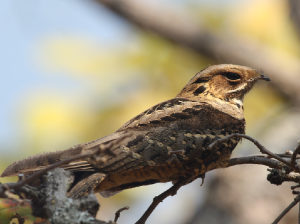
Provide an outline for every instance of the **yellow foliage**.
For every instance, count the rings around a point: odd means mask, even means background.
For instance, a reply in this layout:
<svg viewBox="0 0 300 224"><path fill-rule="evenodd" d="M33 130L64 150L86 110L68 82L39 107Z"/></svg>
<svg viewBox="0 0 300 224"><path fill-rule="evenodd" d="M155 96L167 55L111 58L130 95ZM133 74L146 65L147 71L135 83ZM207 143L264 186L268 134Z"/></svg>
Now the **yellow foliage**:
<svg viewBox="0 0 300 224"><path fill-rule="evenodd" d="M67 143L79 143L82 138L82 132L84 132L93 120L93 114L87 110L83 105L84 105L79 99L72 101L62 97L54 93L44 92L40 90L38 94L29 96L28 99L24 99L24 108L22 111L24 129L26 130L27 137L31 139L40 150L49 150L53 151L58 149L63 150L59 146L63 146Z"/></svg>
<svg viewBox="0 0 300 224"><path fill-rule="evenodd" d="M275 115L279 112L278 109L286 104L285 99L265 84L264 86L259 86L259 85L250 92L246 97L244 101L244 105L245 111L244 109L245 118L247 123L247 127L250 128L255 126L259 123L261 123L262 119L265 117Z"/></svg>
<svg viewBox="0 0 300 224"><path fill-rule="evenodd" d="M228 16L228 22L233 29L245 36L252 37L261 42L265 44L276 48L280 50L288 52L299 56L300 52L294 47L299 45L299 42L295 34L294 29L291 22L290 23L288 4L287 6L287 1L262 0L254 0L252 1L243 1L233 7L232 12Z"/></svg>
<svg viewBox="0 0 300 224"><path fill-rule="evenodd" d="M74 75L98 75L101 70L101 66L107 66L108 60L111 55L105 54L105 62L101 59L104 55L101 55L102 52L97 45L90 40L82 38L71 36L69 37L54 37L48 38L42 41L38 47L42 49L39 53L41 60L38 62L42 64L48 69L56 70L58 69L66 72L70 72Z"/></svg>

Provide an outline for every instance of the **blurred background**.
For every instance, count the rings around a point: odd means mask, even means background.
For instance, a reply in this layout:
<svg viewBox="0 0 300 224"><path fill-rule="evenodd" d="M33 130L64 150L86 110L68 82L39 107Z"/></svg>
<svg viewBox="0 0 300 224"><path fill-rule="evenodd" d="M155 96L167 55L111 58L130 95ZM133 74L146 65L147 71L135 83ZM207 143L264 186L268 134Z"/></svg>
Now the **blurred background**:
<svg viewBox="0 0 300 224"><path fill-rule="evenodd" d="M300 136L300 115L299 111L300 93L300 5L298 0L213 0L159 0L152 1L126 0L57 0L47 1L29 0L25 1L1 0L0 5L0 63L1 67L0 84L0 172L12 162L37 153L67 149L74 145L96 139L115 131L129 119L155 104L174 97L197 72L210 65L221 63L240 64L262 70L273 82L261 84L246 96L244 104L248 135L252 136L273 152L283 152L294 149ZM147 223L181 224L248 223L271 223L294 198L288 184L275 186L266 181L267 167L256 165L243 165L209 172L201 188L201 179L181 188L176 196L168 198L154 211ZM129 205L130 209L121 213L118 223L123 224L136 222L156 196L172 186L167 183L127 190L108 199L98 196L101 206L97 217L102 220L113 220L115 212L120 208ZM259 153L258 149L252 144L244 140L234 152L233 157ZM298 208L294 208L280 223L296 223ZM15 181L17 178L1 178L1 182Z"/></svg>

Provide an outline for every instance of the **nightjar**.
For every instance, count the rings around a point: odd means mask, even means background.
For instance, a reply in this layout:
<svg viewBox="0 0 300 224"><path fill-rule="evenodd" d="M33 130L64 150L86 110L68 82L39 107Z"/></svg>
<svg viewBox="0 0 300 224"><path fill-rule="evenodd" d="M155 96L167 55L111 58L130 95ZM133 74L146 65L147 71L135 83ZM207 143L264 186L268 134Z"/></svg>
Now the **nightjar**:
<svg viewBox="0 0 300 224"><path fill-rule="evenodd" d="M112 144L111 150L115 155L108 156L105 162L97 162L89 158L75 161L61 167L74 172L75 180L68 194L69 197L77 198L87 194L92 190L99 192L103 195L109 196L125 189L162 182L177 181L181 178L193 174L195 178L213 169L224 167L233 150L239 142L238 138L231 139L208 151L207 146L214 141L234 133L245 134L245 121L243 111L243 98L259 80L271 81L270 79L257 70L243 66L227 64L221 64L207 67L198 73L189 81L175 98L160 103L137 115L112 134L93 141L75 146L67 150L36 155L13 163L2 173L2 177L22 174L29 174L44 168L53 163L73 156L98 150L100 146L117 142L117 144ZM182 150L182 154L171 154L167 152ZM123 138L124 134L129 136Z"/></svg>

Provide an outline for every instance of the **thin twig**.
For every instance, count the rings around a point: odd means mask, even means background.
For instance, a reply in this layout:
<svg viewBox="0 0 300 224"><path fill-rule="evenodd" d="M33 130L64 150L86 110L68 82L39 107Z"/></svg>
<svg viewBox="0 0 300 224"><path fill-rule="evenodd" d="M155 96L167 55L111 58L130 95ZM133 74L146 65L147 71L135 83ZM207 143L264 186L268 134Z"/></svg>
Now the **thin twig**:
<svg viewBox="0 0 300 224"><path fill-rule="evenodd" d="M248 157L243 157L233 158L228 161L228 165L225 167L229 167L237 165L246 164L254 164L263 165L267 166L271 168L280 169L280 171L283 167L283 165L283 164L276 160L267 158L252 156L246 156ZM290 166L286 166L283 168L290 169L286 171L292 171L292 169L288 167Z"/></svg>
<svg viewBox="0 0 300 224"><path fill-rule="evenodd" d="M298 224L300 224L300 203L298 203L299 205L298 204L299 208L298 211L299 209L298 214ZM299 196L299 195L298 194L298 196Z"/></svg>
<svg viewBox="0 0 300 224"><path fill-rule="evenodd" d="M292 191L293 190L300 187L300 184L299 184L295 186L291 186Z"/></svg>
<svg viewBox="0 0 300 224"><path fill-rule="evenodd" d="M277 217L272 224L277 224L282 218L284 216L288 213L290 209L294 207L300 200L300 195L298 195L290 205Z"/></svg>
<svg viewBox="0 0 300 224"><path fill-rule="evenodd" d="M216 145L222 142L228 141L230 139L235 137L239 137L247 139L254 143L260 150L261 153L269 155L271 157L276 159L280 161L288 166L291 166L295 171L300 172L300 169L289 162L285 160L279 156L272 152L268 150L256 140L253 138L249 136L242 134L234 133L236 134L229 135L221 139L215 141L208 146L208 149L211 149Z"/></svg>
<svg viewBox="0 0 300 224"><path fill-rule="evenodd" d="M180 180L170 188L158 196L157 196L154 198L152 203L146 211L142 216L135 224L145 224L146 221L151 214L158 205L161 202L166 198L169 196L173 196L176 194L180 187L184 185L191 180L191 176L190 178L184 178Z"/></svg>
<svg viewBox="0 0 300 224"><path fill-rule="evenodd" d="M282 158L292 158L292 154L276 153L275 153L276 155L281 157ZM270 156L265 154L252 154L244 157L253 157L251 156L261 157L270 158ZM300 159L300 155L298 155L297 154L296 159Z"/></svg>
<svg viewBox="0 0 300 224"><path fill-rule="evenodd" d="M203 186L206 175L206 173L204 173L202 174L198 177L202 179L201 185L199 186Z"/></svg>
<svg viewBox="0 0 300 224"><path fill-rule="evenodd" d="M293 152L291 160L291 164L295 166L299 166L298 165L296 161L296 158L297 156L300 152L300 142L299 142L294 152Z"/></svg>
<svg viewBox="0 0 300 224"><path fill-rule="evenodd" d="M118 222L117 221L120 216L120 213L125 210L128 210L129 208L129 206L125 206L127 207L124 207L120 209L115 213L115 217L114 222Z"/></svg>

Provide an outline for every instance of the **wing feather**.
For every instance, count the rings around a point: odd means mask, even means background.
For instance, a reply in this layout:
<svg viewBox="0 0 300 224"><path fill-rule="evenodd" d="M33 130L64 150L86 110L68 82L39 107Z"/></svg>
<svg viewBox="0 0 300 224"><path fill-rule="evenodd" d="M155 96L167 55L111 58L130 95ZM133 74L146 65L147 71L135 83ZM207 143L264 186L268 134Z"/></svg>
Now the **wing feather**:
<svg viewBox="0 0 300 224"><path fill-rule="evenodd" d="M152 107L138 115L123 125L118 131L123 131L128 128L137 128L141 126L145 126L149 124L158 123L168 120L172 120L172 116L174 118L173 120L180 118L179 115L182 114L182 116L191 116L201 110L204 102L194 101L184 98L177 97L163 102L162 102Z"/></svg>
<svg viewBox="0 0 300 224"><path fill-rule="evenodd" d="M123 137L131 131L135 132L138 131L138 135L143 135L145 129L142 130L141 127L149 125L157 125L182 118L183 119L194 115L203 108L203 102L193 101L183 98L176 97L176 98L162 102L152 107L138 115L126 123L116 132L112 134L87 143L75 146L67 150L38 154L15 162L8 166L2 174L1 177L14 176L21 173L28 174L42 169L58 161L78 155L83 153L87 153L97 149L102 144L106 144L119 139ZM71 163L60 166L66 170L79 171L92 171L97 170L95 164L91 164L88 159L73 161ZM135 139L137 134L136 134L131 137L125 138L127 143ZM107 159L111 162L123 158L112 158ZM115 147L118 153L118 148Z"/></svg>

